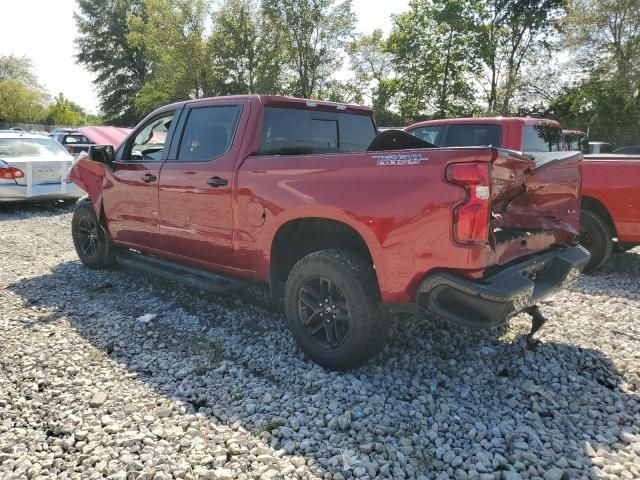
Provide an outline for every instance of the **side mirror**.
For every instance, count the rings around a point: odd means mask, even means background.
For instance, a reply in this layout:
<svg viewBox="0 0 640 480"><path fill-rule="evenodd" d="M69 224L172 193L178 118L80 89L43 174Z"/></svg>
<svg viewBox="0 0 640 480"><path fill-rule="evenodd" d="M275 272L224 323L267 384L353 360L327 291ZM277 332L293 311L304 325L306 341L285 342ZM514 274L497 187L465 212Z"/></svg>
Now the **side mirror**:
<svg viewBox="0 0 640 480"><path fill-rule="evenodd" d="M112 164L115 158L115 154L114 147L110 145L91 145L88 150L88 156L89 160L105 164Z"/></svg>

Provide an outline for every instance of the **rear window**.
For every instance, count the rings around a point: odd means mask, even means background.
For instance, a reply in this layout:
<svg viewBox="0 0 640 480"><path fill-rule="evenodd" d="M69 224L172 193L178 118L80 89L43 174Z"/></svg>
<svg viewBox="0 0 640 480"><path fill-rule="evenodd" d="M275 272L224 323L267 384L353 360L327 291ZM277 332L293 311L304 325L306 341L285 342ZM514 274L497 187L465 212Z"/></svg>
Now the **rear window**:
<svg viewBox="0 0 640 480"><path fill-rule="evenodd" d="M561 128L547 125L524 125L523 151L528 152L551 152L562 151L562 137L563 137Z"/></svg>
<svg viewBox="0 0 640 480"><path fill-rule="evenodd" d="M0 159L24 157L67 157L69 154L59 143L52 139L48 138L0 138Z"/></svg>
<svg viewBox="0 0 640 480"><path fill-rule="evenodd" d="M260 152L264 155L289 155L364 152L376 135L373 119L369 116L298 109L276 108L269 107L265 109Z"/></svg>
<svg viewBox="0 0 640 480"><path fill-rule="evenodd" d="M444 142L438 146L449 147L478 146L490 146L499 147L501 144L502 126L493 124L452 124L448 128Z"/></svg>
<svg viewBox="0 0 640 480"><path fill-rule="evenodd" d="M432 126L420 127L409 131L414 135L423 140L435 145L437 145L437 142L438 136L443 128L443 126L439 125Z"/></svg>
<svg viewBox="0 0 640 480"><path fill-rule="evenodd" d="M94 142L92 142L86 137L82 135L78 135L74 134L75 135L67 135L64 140L64 144L91 144Z"/></svg>

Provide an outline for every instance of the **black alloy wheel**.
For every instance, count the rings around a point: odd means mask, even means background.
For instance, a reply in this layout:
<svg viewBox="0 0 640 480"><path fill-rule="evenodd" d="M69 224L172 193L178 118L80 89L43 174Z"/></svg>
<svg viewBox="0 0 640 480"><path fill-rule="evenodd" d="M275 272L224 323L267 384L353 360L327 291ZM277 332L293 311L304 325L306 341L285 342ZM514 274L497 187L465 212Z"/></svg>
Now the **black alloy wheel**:
<svg viewBox="0 0 640 480"><path fill-rule="evenodd" d="M327 350L335 350L342 345L349 334L351 321L346 299L338 287L330 279L320 276L308 279L299 291L298 298L298 316L307 334L316 345Z"/></svg>
<svg viewBox="0 0 640 480"><path fill-rule="evenodd" d="M98 226L96 221L88 216L83 216L78 223L76 234L80 251L84 255L88 258L95 258L98 252L98 243L99 239L98 232Z"/></svg>

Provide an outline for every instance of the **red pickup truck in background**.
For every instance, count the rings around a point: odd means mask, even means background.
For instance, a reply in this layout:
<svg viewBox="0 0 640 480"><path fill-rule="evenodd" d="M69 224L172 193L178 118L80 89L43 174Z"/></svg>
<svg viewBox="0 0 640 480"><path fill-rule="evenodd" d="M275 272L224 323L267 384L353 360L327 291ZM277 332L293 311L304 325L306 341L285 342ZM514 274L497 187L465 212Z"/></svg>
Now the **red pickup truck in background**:
<svg viewBox="0 0 640 480"><path fill-rule="evenodd" d="M105 268L116 262L184 282L199 289L221 291L253 282L266 282L275 298L282 299L291 332L307 356L327 368L344 369L362 365L384 346L387 330L386 311L427 311L466 326L480 328L497 326L524 309L540 324L535 302L576 279L589 259L588 251L577 245L581 154L565 152L538 165L523 155L493 147L437 148L405 132L391 131L378 135L370 108L284 97L250 95L195 100L169 105L149 114L115 152L110 146L95 146L81 156L69 175L90 197L79 204L72 221L73 240L81 262L92 268Z"/></svg>
<svg viewBox="0 0 640 480"><path fill-rule="evenodd" d="M580 243L590 251L591 259L584 271L589 271L597 268L607 261L613 249L626 250L640 244L640 155L584 155L582 183ZM577 142L572 143L567 135L570 131L562 131L557 121L533 118L490 117L480 118L445 119L422 122L408 126L405 130L440 147L458 146L489 145L522 152L534 158L540 158L541 152L549 152L569 150L578 146Z"/></svg>

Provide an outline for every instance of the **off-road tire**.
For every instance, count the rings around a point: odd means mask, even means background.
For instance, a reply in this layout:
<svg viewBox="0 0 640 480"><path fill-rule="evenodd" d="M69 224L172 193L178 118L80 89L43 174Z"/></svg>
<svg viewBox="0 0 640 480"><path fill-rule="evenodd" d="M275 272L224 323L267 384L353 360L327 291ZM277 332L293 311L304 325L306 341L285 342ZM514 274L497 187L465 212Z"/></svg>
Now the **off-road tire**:
<svg viewBox="0 0 640 480"><path fill-rule="evenodd" d="M348 251L333 249L316 252L304 257L296 263L289 275L285 288L285 310L290 330L300 348L308 358L327 369L336 370L346 370L363 365L384 348L387 340L388 326L383 315L375 273L371 265L361 257ZM348 329L339 346L322 348L316 339L302 323L306 321L303 311L308 311L306 306L301 303L301 290L317 279L329 280L336 288L348 313ZM326 321L321 319L319 323L322 324ZM329 341L329 333L325 334Z"/></svg>
<svg viewBox="0 0 640 480"><path fill-rule="evenodd" d="M77 254L83 264L92 269L104 269L112 266L115 262L116 249L104 231L96 214L93 205L89 199L84 199L78 203L74 212L72 220L72 237Z"/></svg>
<svg viewBox="0 0 640 480"><path fill-rule="evenodd" d="M609 227L601 217L594 213L588 210L581 210L580 243L591 253L591 258L585 267L584 272L594 271L603 265L609 258L612 252L613 246L612 233Z"/></svg>

